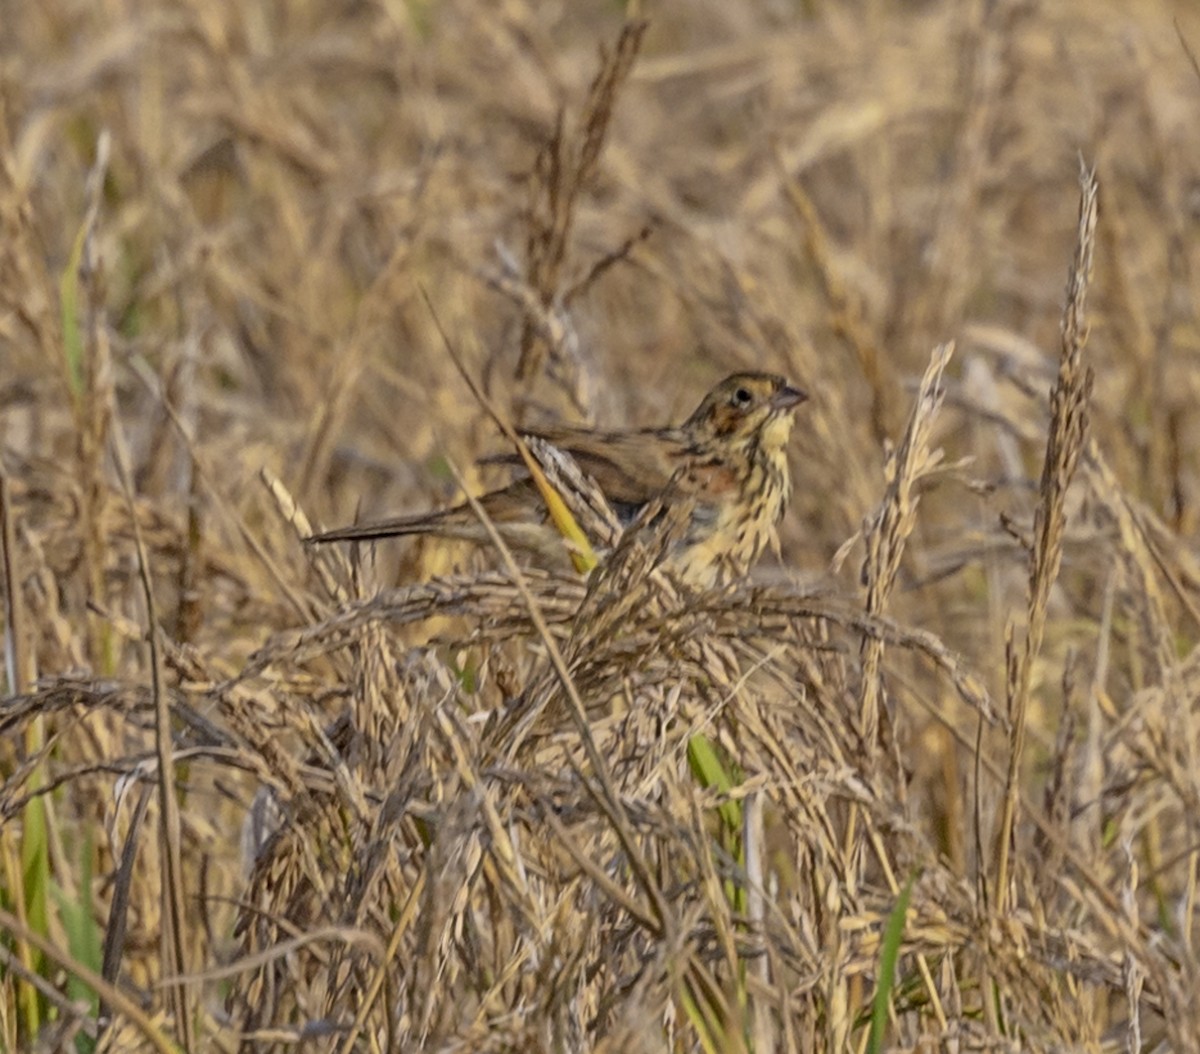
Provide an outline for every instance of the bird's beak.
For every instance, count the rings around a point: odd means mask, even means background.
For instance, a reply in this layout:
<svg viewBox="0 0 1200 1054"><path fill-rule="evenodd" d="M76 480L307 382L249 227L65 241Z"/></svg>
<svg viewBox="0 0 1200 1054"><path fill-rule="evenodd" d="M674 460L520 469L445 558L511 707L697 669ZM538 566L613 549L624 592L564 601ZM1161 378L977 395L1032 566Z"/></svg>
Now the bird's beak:
<svg viewBox="0 0 1200 1054"><path fill-rule="evenodd" d="M792 408L809 399L808 393L794 387L786 385L771 397L770 405L773 410L784 410Z"/></svg>

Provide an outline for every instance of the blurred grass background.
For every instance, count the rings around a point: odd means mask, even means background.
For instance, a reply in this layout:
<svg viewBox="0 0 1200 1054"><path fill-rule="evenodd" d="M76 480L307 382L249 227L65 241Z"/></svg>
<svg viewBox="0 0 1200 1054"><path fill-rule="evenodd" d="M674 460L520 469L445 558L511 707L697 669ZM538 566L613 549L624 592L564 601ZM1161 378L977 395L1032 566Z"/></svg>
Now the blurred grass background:
<svg viewBox="0 0 1200 1054"><path fill-rule="evenodd" d="M251 656L331 617L352 597L477 567L465 551L429 541L381 546L371 567L313 566L264 470L317 525L420 509L454 499L453 463L479 484L475 460L500 442L441 347L422 289L488 393L515 419L646 425L683 419L716 380L738 368L778 371L809 391L791 448L796 497L782 529L782 560L764 559L758 582L863 608L861 527L885 499L885 451L901 439L934 345L956 342L932 441L946 459L926 473L888 613L905 632L932 634L992 700L1011 698L1005 631L1022 620L1068 269L1077 243L1079 163L1095 168L1102 195L1088 316L1093 454L1068 498L1063 563L1034 670L1020 793L1059 826L1059 871L1049 871L1031 823L1017 835L1019 925L1078 935L1079 945L1025 947L985 892L996 785L982 791L983 834L971 818L980 755L1006 766L1011 724L984 734L948 679L904 652L886 665L898 769L890 785L870 766L857 773L881 800L896 800L929 852L898 869L925 868L913 902L932 912L956 882L977 916L949 914L930 976L950 1009L935 1015L915 996L890 1018L894 1049L1199 1049L1193 914L1197 857L1195 672L1200 359L1195 293L1200 238L1200 8L1180 2L652 3L400 2L0 3L0 461L5 485L8 664L0 757L5 931L0 1042L7 1051L150 1043L156 1027L196 1049L261 1049L298 1040L307 1011L230 1022L244 975L192 984L191 1037L156 984L176 972L158 942L167 834L137 836L137 796L170 766L154 749L152 701L169 699L181 745L175 760L184 912L206 935L185 960L197 975L237 956L232 917L250 898L242 822L258 791L313 748L314 715L335 722L370 658L301 660L247 688ZM638 988L639 1048L601 1025L626 990L616 983L574 1010L593 1030L499 1034L503 986L441 974L448 991L493 991L470 1010L492 1028L473 1031L443 1008L416 1027L393 1000L355 1049L547 1049L704 1049L703 1032L677 1003L674 1023ZM830 959L830 979L793 981L795 1005L775 1001L777 1049L864 1049L873 947ZM31 983L67 993L67 972L35 950L30 930L126 989L152 1018L124 1039ZM437 685L464 655L410 650L443 626L387 628L387 658ZM1061 977L1036 1014L1006 987L1028 955ZM130 895L120 961L100 962L118 887ZM220 686L235 682L264 707L239 728ZM1107 915L1083 894L1082 873L1125 899ZM163 630L162 691L151 691L150 620ZM854 634L841 647L845 699L858 696ZM843 839L851 892L861 863L851 809ZM719 1046L756 1045L726 1007ZM366 929L384 941L405 897L398 900ZM148 611L135 534L148 554L154 611ZM279 701L289 691L313 706L303 719ZM287 1023L292 1039L236 1032ZM806 876L815 907L846 920ZM117 879L128 844L140 846L129 878ZM628 16L646 17L644 35L621 36ZM330 892L323 921L345 923Z"/></svg>

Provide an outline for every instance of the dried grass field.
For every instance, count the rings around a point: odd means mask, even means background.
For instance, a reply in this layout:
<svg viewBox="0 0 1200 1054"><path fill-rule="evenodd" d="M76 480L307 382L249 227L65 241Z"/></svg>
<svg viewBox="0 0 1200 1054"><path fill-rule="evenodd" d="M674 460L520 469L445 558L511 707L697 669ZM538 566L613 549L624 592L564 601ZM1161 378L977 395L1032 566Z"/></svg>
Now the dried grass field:
<svg viewBox="0 0 1200 1054"><path fill-rule="evenodd" d="M1154 0L612 2L0 0L0 562L6 655L0 709L0 1052L443 1052L1200 1051L1200 560L1200 64L1200 8ZM455 366L454 355L503 420L641 426L680 421L726 373L769 369L808 390L788 451L795 490L775 553L730 588L691 591L657 568L654 545L629 540L586 579L567 562L424 538L312 548L302 539L318 528L445 505L503 479L504 436ZM593 542L615 541L608 513L566 463L548 461L551 480Z"/></svg>

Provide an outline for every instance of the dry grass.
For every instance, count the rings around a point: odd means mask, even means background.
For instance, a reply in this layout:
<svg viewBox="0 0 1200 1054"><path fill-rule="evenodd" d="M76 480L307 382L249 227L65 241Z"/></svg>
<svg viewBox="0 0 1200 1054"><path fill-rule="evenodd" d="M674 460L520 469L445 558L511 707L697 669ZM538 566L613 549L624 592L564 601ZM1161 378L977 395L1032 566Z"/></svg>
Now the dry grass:
<svg viewBox="0 0 1200 1054"><path fill-rule="evenodd" d="M0 6L0 508L7 668L0 724L0 1050L864 1051L889 913L913 880L882 1036L886 1050L1200 1051L1196 902L1200 839L1200 565L1190 544L1200 522L1200 334L1193 301L1200 169L1200 18L1189 8L1146 3L660 4L626 24L613 4L97 5ZM688 595L653 568L661 534L627 537L591 577L428 541L311 552L299 542L311 527L449 501L502 439L445 350L423 294L502 417L649 424L683 417L718 377L737 368L775 369L812 392L793 443L797 490L778 559L730 592ZM571 465L533 449L593 540L610 540L612 516Z"/></svg>

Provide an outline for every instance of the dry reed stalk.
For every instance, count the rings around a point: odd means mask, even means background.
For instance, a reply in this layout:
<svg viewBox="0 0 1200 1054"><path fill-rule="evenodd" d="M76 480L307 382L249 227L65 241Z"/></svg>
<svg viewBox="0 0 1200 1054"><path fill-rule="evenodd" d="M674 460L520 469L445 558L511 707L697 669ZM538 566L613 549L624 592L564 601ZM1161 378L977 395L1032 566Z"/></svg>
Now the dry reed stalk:
<svg viewBox="0 0 1200 1054"><path fill-rule="evenodd" d="M30 691L36 679L35 655L31 649L34 642L29 638L23 590L24 579L17 550L13 508L7 473L0 464L0 545L4 576L4 632L5 682L11 694L18 695ZM28 925L27 894L23 877L30 860L27 844L31 838L30 832L19 843L12 835L13 827L1 824L0 847L6 884L12 892L16 920L22 928ZM6 967L26 979L30 996L36 989L31 980L38 977L34 945L26 940L17 940L14 953L6 963ZM44 719L39 715L28 723L23 738L23 749L26 757L41 758L46 745L46 728ZM40 765L30 777L31 801L45 785L45 775ZM27 811L24 822L32 824L32 816Z"/></svg>
<svg viewBox="0 0 1200 1054"><path fill-rule="evenodd" d="M175 761L173 719L166 684L160 638L161 630L149 557L138 518L130 458L111 386L102 386L92 397L105 399L104 410L96 415L108 424L105 430L130 517L146 619L146 637L149 655L150 689L153 704L158 786L159 844L164 868L161 912L166 924L162 933L164 964L170 967L170 976L165 979L171 998L176 1035L184 1051L196 1050L194 1004L186 979L192 968L193 934L189 932L182 850L182 828ZM91 341L99 362L109 362L107 324L101 309L91 319Z"/></svg>
<svg viewBox="0 0 1200 1054"><path fill-rule="evenodd" d="M1085 443L1093 372L1082 356L1087 337L1086 298L1091 275L1098 206L1098 186L1093 172L1081 167L1080 184L1081 193L1076 247L1067 284L1067 298L1062 321L1062 347L1057 380L1051 394L1051 418L1034 525L1029 574L1027 624L1019 654L1011 629L1006 649L1008 713L1012 728L1002 810L996 833L996 862L992 887L996 910L1003 916L1009 904L1010 859L1034 663L1041 649L1049 596L1060 567L1065 526L1065 498Z"/></svg>
<svg viewBox="0 0 1200 1054"><path fill-rule="evenodd" d="M588 405L577 337L566 311L569 300L617 260L624 258L639 238L627 239L627 247L603 258L575 285L566 289L562 272L567 258L581 194L593 181L621 90L636 60L648 23L636 19L625 23L611 53L602 47L600 67L587 91L578 128L569 136L560 110L554 131L537 156L530 181L523 288L510 280L496 283L502 292L516 291L515 299L524 309L515 378L527 387L542 373L547 357L559 384L578 411L586 414Z"/></svg>
<svg viewBox="0 0 1200 1054"><path fill-rule="evenodd" d="M945 395L941 380L954 349L952 343L935 349L922 380L900 446L890 452L885 466L886 490L880 505L863 529L867 551L863 572L867 592L866 611L868 618L881 617L898 574L905 544L915 525L919 496L914 492L921 480L935 470L941 461L941 451L931 451L929 446L933 425ZM882 775L877 758L880 745L880 709L885 699L881 665L884 654L884 642L879 635L867 635L861 644L861 686L856 728L863 749L862 772L875 785L876 793L882 793ZM860 869L863 858L857 808L852 807L846 829L846 854L855 873ZM876 830L865 831L893 894L900 889ZM939 1018L945 1020L925 958L918 956L919 969ZM893 776L898 795L903 799L903 778Z"/></svg>
<svg viewBox="0 0 1200 1054"><path fill-rule="evenodd" d="M26 635L28 630L21 584L24 578L17 549L14 508L10 491L8 474L0 463L0 565L3 569L5 626L4 635L5 670L6 682L11 694L18 695L28 691L36 679L36 670L32 663L33 658Z"/></svg>
<svg viewBox="0 0 1200 1054"><path fill-rule="evenodd" d="M884 469L887 486L881 503L864 528L867 551L863 574L867 592L866 611L869 618L881 617L897 577L906 542L915 527L919 496L915 491L921 480L936 470L942 460L941 451L930 450L929 444L934 424L945 395L942 380L945 368L954 352L953 343L936 348L920 384L908 424L898 447L890 452ZM862 692L858 730L869 759L873 759L879 745L879 711L884 694L881 670L884 644L880 637L872 635L864 640L862 652ZM875 772L875 766L869 760L868 772Z"/></svg>

